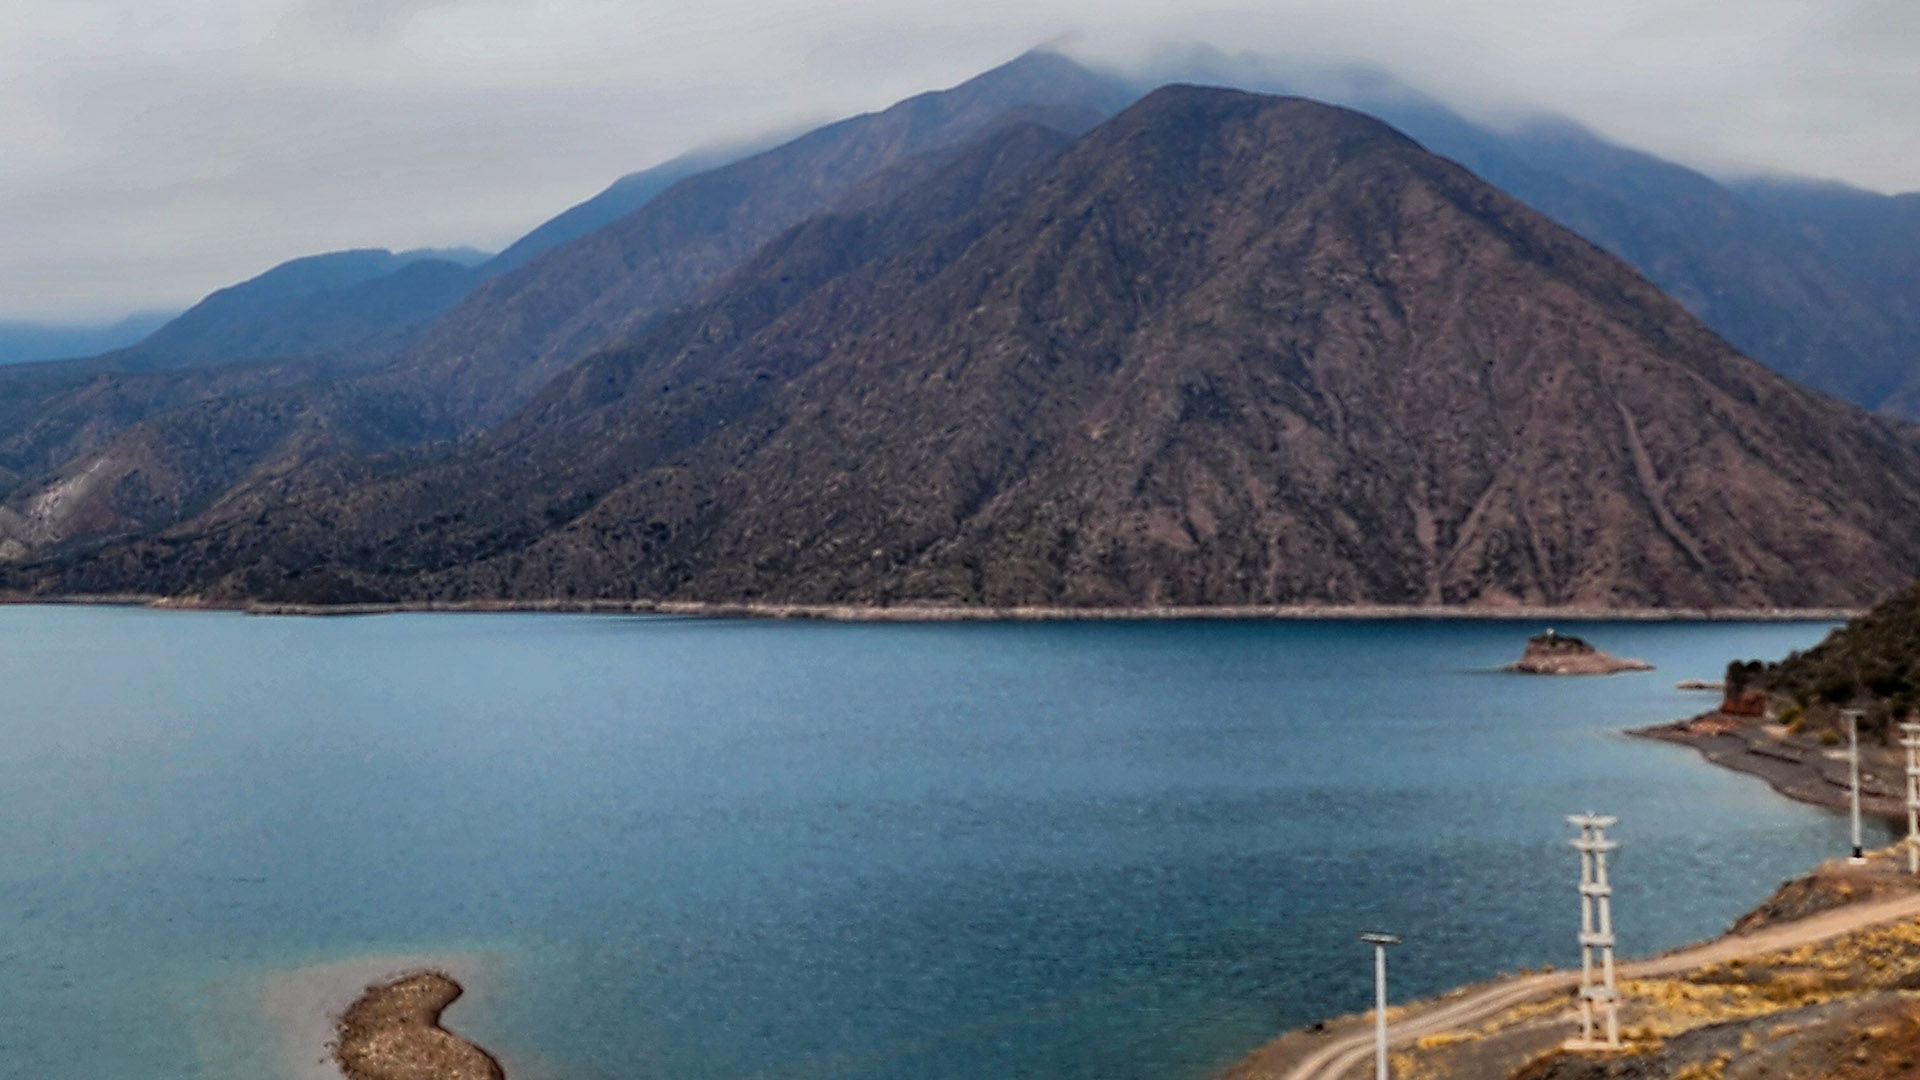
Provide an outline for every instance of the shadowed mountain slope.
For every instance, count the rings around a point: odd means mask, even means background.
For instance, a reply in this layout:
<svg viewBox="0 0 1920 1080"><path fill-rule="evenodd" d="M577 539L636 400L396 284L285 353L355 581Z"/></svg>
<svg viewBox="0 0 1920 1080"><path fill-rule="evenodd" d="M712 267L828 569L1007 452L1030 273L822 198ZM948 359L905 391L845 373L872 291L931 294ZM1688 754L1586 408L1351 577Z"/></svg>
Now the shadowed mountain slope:
<svg viewBox="0 0 1920 1080"><path fill-rule="evenodd" d="M1920 280L1912 265L1920 230L1920 196L1890 198L1831 184L1792 182L1719 182L1691 169L1612 142L1565 119L1544 119L1507 127L1473 122L1377 71L1312 71L1257 57L1231 57L1201 50L1166 67L1244 89L1298 93L1354 107L1388 121L1432 151L1461 163L1485 180L1631 264L1737 348L1787 376L1871 409L1920 419L1920 409L1901 388L1920 384Z"/></svg>
<svg viewBox="0 0 1920 1080"><path fill-rule="evenodd" d="M405 345L419 329L306 365L279 364L262 401L225 376L191 372L170 388L143 378L126 387L84 365L0 383L0 425L11 415L48 418L9 429L12 458L0 447L0 544L0 558L17 558L106 536L166 527L221 496L249 502L281 487L288 473L313 467L316 481L352 465L332 458L423 444L457 435L481 418L507 415L574 359L631 333L728 271L779 230L829 207L883 200L974 140L1023 120L1082 131L1127 100L1124 90L1055 55L1032 53L950 90L921 95L882 112L843 121L727 167L678 180L625 218L556 248L476 291L397 364L390 345ZM356 291L384 289L410 268L323 294L343 301L348 314L379 306L382 297ZM116 408L88 414L89 407L110 399Z"/></svg>
<svg viewBox="0 0 1920 1080"><path fill-rule="evenodd" d="M482 266L483 275L492 278L519 268L543 252L611 224L641 208L664 191L685 178L732 163L762 147L701 149L679 156L651 168L623 176L591 198L573 206L536 227Z"/></svg>
<svg viewBox="0 0 1920 1080"><path fill-rule="evenodd" d="M1130 97L1119 85L1053 53L1029 53L952 89L918 95L881 112L841 121L739 162L689 178L668 188L636 213L541 254L525 266L477 290L434 325L388 381L395 392L419 391L453 431L470 430L504 417L523 404L553 376L595 349L623 340L715 278L729 271L777 233L853 195L869 178L916 156L969 141L1014 113L1075 134L1117 111Z"/></svg>
<svg viewBox="0 0 1920 1080"><path fill-rule="evenodd" d="M1920 193L1887 196L1834 183L1782 180L1753 180L1730 185L1740 197L1786 223L1803 242L1815 249L1846 276L1851 292L1896 329L1894 362L1883 366L1899 379L1897 387L1878 406L1895 415L1920 418Z"/></svg>
<svg viewBox="0 0 1920 1080"><path fill-rule="evenodd" d="M1177 86L1159 91L1018 180L995 182L997 142L956 160L885 205L819 218L784 234L735 275L633 343L577 366L507 424L436 459L392 459L235 501L155 540L14 572L17 586L71 591L152 591L307 601L591 597L822 602L1115 605L1351 602L1738 606L1859 604L1907 579L1920 564L1920 452L1911 431L1801 388L1744 358L1624 264L1375 120L1303 100Z"/></svg>
<svg viewBox="0 0 1920 1080"><path fill-rule="evenodd" d="M395 337L444 311L479 280L473 266L486 257L478 253L422 251L395 253L380 248L329 253L290 260L242 283L216 291L134 345L95 359L89 366L103 370L149 370L358 352L397 354ZM375 356L362 358L362 366L374 366Z"/></svg>
<svg viewBox="0 0 1920 1080"><path fill-rule="evenodd" d="M1920 327L1914 307L1862 272L1850 253L1813 242L1790 217L1687 168L1608 143L1571 124L1535 124L1504 135L1497 144L1480 137L1479 145L1435 139L1428 144L1633 265L1737 347L1789 377L1869 408L1898 407L1892 396L1915 373Z"/></svg>

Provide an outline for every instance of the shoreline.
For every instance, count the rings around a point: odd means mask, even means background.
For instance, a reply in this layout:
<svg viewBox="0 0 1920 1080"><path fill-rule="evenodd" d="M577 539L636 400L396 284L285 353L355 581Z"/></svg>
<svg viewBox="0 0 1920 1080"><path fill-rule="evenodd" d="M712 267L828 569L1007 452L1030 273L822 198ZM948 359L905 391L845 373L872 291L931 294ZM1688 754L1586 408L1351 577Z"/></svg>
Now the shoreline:
<svg viewBox="0 0 1920 1080"><path fill-rule="evenodd" d="M1143 605L1114 607L809 604L643 600L539 600L407 601L326 605L127 594L47 596L0 596L0 605L134 606L166 611L224 611L266 616L329 617L424 613L524 613L634 615L904 623L989 622L1459 620L1529 622L1544 620L1650 622L1842 622L1862 614L1862 608L1614 608L1583 606L1447 606L1375 604L1316 605Z"/></svg>
<svg viewBox="0 0 1920 1080"><path fill-rule="evenodd" d="M1844 755L1833 757L1817 746L1806 746L1786 738L1775 726L1714 711L1690 718L1626 730L1626 735L1693 748L1707 763L1766 782L1776 793L1800 803L1839 813L1850 812L1850 796ZM1896 789L1880 772L1895 773L1904 785L1904 764L1870 762L1874 749L1863 744L1861 787L1861 815L1903 826L1907 823L1904 787Z"/></svg>

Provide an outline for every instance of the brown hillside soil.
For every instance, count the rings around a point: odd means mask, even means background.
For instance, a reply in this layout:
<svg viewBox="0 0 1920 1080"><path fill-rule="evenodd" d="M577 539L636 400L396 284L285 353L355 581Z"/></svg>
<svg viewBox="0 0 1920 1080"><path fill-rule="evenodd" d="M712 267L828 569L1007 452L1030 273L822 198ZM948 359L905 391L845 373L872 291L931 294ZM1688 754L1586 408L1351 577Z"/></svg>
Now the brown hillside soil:
<svg viewBox="0 0 1920 1080"><path fill-rule="evenodd" d="M1807 875L1786 882L1768 899L1733 924L1729 932L1739 934L1786 922L1791 922L1852 903L1882 899L1913 890L1913 878L1905 874L1900 855L1889 850L1869 853L1867 864L1856 866L1841 858L1826 862Z"/></svg>
<svg viewBox="0 0 1920 1080"><path fill-rule="evenodd" d="M430 972L414 974L371 988L347 1010L340 1023L335 1052L336 1060L349 1080L506 1080L498 1063L483 1050L439 1026L443 1011L463 994L461 986L445 975Z"/></svg>
<svg viewBox="0 0 1920 1080"><path fill-rule="evenodd" d="M1920 1006L1905 995L1878 993L1792 1011L1788 1016L1772 1016L1708 1026L1680 1035L1654 1052L1605 1058L1559 1053L1548 1053L1512 1075L1514 1080L1788 1080L1912 1080L1920 1075Z"/></svg>

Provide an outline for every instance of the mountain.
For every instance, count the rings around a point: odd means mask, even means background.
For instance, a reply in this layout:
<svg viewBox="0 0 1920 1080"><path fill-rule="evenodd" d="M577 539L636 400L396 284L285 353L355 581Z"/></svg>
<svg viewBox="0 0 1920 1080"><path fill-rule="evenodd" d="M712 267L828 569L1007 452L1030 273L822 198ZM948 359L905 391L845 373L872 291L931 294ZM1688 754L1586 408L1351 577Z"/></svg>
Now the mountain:
<svg viewBox="0 0 1920 1080"><path fill-rule="evenodd" d="M950 90L921 95L882 112L843 121L729 166L681 180L624 219L557 247L477 290L396 361L385 348L348 350L301 364L278 360L255 375L257 399L199 372L182 376L184 386L0 381L0 433L10 413L40 418L0 445L0 542L12 540L11 558L102 537L166 527L214 501L249 502L278 490L304 468L323 478L344 467L339 456L399 450L470 431L482 417L508 415L575 355L617 340L729 271L776 231L833 205L876 200L934 170L971 141L1023 121L1082 131L1126 99L1124 90L1055 55L1029 54ZM321 294L328 299L386 289L391 273Z"/></svg>
<svg viewBox="0 0 1920 1080"><path fill-rule="evenodd" d="M135 343L172 319L177 313L138 313L109 323L0 322L0 366L89 356Z"/></svg>
<svg viewBox="0 0 1920 1080"><path fill-rule="evenodd" d="M478 252L426 250L396 253L383 249L359 249L298 258L279 265L247 281L216 291L132 346L100 358L93 366L121 370L149 370L357 351L376 355L383 338L411 328L450 306L478 280L474 265L486 257ZM378 357L367 355L368 367Z"/></svg>
<svg viewBox="0 0 1920 1080"><path fill-rule="evenodd" d="M482 273L489 278L521 267L542 252L607 226L638 210L678 181L731 163L765 147L709 148L687 153L652 168L623 176L597 195L554 216L487 261Z"/></svg>
<svg viewBox="0 0 1920 1080"><path fill-rule="evenodd" d="M1888 196L1836 183L1775 178L1744 180L1729 185L1741 198L1784 222L1846 276L1850 289L1898 328L1897 359L1890 367L1900 375L1899 385L1879 406L1897 415L1920 419L1920 287L1920 192Z"/></svg>
<svg viewBox="0 0 1920 1080"><path fill-rule="evenodd" d="M876 176L916 157L958 145L1012 119L1027 118L1064 131L1081 132L1130 101L1127 89L1056 54L1034 51L948 90L920 94L882 111L840 121L730 165L684 179L619 221L543 252L520 269L485 284L432 326L386 385L395 393L413 392L441 415L450 433L473 430L511 414L555 375L588 353L625 338L734 267L779 232L860 192Z"/></svg>
<svg viewBox="0 0 1920 1080"><path fill-rule="evenodd" d="M310 424L300 457L329 440L337 449L385 444L374 419L390 421L377 407L364 416L341 416L337 410L306 415L309 407L332 399L328 387L348 374L381 366L402 349L422 322L469 290L485 254L465 249L395 253L370 248L300 258L216 293L125 346L100 355L0 368L0 551L17 554L41 545L179 520L178 515L266 461L292 461L290 437L301 421ZM142 475L121 486L135 461L145 462ZM271 437L248 418L273 417Z"/></svg>
<svg viewBox="0 0 1920 1080"><path fill-rule="evenodd" d="M1870 408L1881 408L1915 372L1914 349L1920 321L1831 250L1812 242L1789 217L1695 171L1614 145L1567 123L1534 123L1507 133L1499 150L1434 138L1430 144L1606 249L1624 257L1741 350L1794 379Z"/></svg>
<svg viewBox="0 0 1920 1080"><path fill-rule="evenodd" d="M1914 432L1800 387L1739 354L1630 267L1375 119L1304 100L1181 86L1159 90L1055 155L1045 127L1014 124L917 176L897 194L817 216L780 234L724 280L632 341L575 366L501 426L445 449L362 461L223 500L195 520L153 538L10 571L15 589L85 592L137 591L302 601L604 597L835 603L1137 605L1334 603L1784 606L1855 604L1904 582L1920 562L1920 442Z"/></svg>
<svg viewBox="0 0 1920 1080"><path fill-rule="evenodd" d="M1794 379L1865 407L1920 419L1920 288L1913 255L1920 235L1920 195L1891 198L1834 185L1787 181L1722 182L1646 153L1615 144L1566 119L1542 118L1505 126L1474 122L1376 70L1318 70L1261 58L1197 50L1162 61L1158 70L1244 88L1305 94L1372 113L1634 266L1740 350Z"/></svg>
<svg viewBox="0 0 1920 1080"><path fill-rule="evenodd" d="M0 361L73 357L60 363L13 369L0 378L0 500L12 496L11 512L0 508L0 542L62 543L98 532L118 532L164 524L260 467L424 438L414 419L356 387L334 385L346 375L383 366L403 352L424 325L482 282L641 204L691 171L730 159L735 151L700 151L623 179L600 195L545 222L495 257L472 249L352 250L294 259L209 296L183 315L131 318L112 327L42 327L30 324L0 325ZM130 500L111 494L136 461L145 463ZM65 508L22 531L28 502Z"/></svg>

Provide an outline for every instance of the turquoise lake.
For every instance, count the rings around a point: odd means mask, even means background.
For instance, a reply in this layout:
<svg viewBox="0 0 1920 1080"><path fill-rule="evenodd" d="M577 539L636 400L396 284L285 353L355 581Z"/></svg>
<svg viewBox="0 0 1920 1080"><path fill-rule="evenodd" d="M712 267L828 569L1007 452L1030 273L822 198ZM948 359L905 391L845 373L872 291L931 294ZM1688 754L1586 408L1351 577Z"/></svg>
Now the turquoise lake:
<svg viewBox="0 0 1920 1080"><path fill-rule="evenodd" d="M514 1080L822 1078L1204 1080L1281 1029L1370 1005L1371 955L1354 934L1375 927L1407 935L1391 959L1396 1000L1518 967L1577 961L1577 866L1563 814L1592 808L1619 815L1616 914L1625 956L1714 935L1786 877L1846 848L1845 818L1793 804L1682 749L1619 733L1704 709L1712 697L1673 689L1680 678L1716 678L1730 657L1777 657L1824 636L1817 624L1561 623L1611 652L1652 660L1657 672L1589 680L1501 676L1534 624L1458 621L859 625L634 617L440 614L297 620L104 608L0 607L0 1059L7 1074L46 1080L290 1080L296 1072L263 988L301 967L387 954L472 957L472 995L448 1021L502 1058Z"/></svg>

